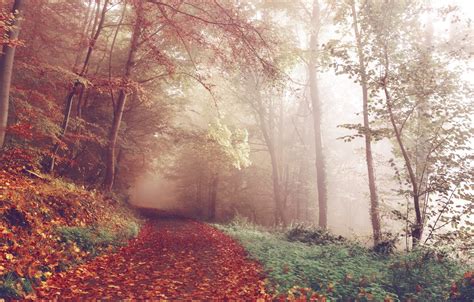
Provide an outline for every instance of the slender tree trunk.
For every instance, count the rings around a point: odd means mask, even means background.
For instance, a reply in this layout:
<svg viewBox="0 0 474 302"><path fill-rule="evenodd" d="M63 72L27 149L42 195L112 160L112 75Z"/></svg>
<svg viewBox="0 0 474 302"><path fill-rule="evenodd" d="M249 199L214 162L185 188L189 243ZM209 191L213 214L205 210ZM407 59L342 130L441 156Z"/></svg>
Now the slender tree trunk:
<svg viewBox="0 0 474 302"><path fill-rule="evenodd" d="M197 181L196 192L195 198L195 202L198 206L199 205L201 204L202 196L202 179L200 176Z"/></svg>
<svg viewBox="0 0 474 302"><path fill-rule="evenodd" d="M73 85L71 89L68 93L66 100L66 107L60 134L59 139L61 140L64 136L66 134L68 125L70 119L72 104L73 106L74 96L78 93L78 89L84 90L84 86L78 79ZM99 24L95 33L89 45L88 49L79 77L83 77L87 74L87 69L95 44L99 37L104 25L107 8L109 0L105 0L102 10L101 17ZM53 148L49 167L48 168L48 172L51 173L54 171L56 154L59 150L59 143L56 143Z"/></svg>
<svg viewBox="0 0 474 302"><path fill-rule="evenodd" d="M84 76L87 72L87 67L88 69L90 59L96 43L101 33L104 26L105 19L107 11L107 7L109 2L109 0L105 0L104 3L101 13L99 23L95 32L90 42L83 65L82 69L79 75Z"/></svg>
<svg viewBox="0 0 474 302"><path fill-rule="evenodd" d="M374 245L377 245L381 241L382 237L380 216L379 207L379 201L376 184L372 151L371 138L371 133L369 120L368 103L368 97L367 76L365 66L365 61L360 34L358 26L358 19L355 5L355 1L352 1L351 5L353 21L353 28L355 37L359 62L359 67L361 79L361 84L363 99L363 119L365 143L366 162L367 166L370 197L370 213L373 235Z"/></svg>
<svg viewBox="0 0 474 302"><path fill-rule="evenodd" d="M114 181L116 158L116 149L118 134L120 128L127 97L126 89L122 88L119 93L118 99L114 111L112 126L109 135L109 142L107 151L106 168L106 173L104 181L104 187L105 191L110 192L112 189ZM123 82L126 83L130 79L135 57L138 47L141 30L141 25L143 9L143 6L140 1L136 9L136 18L129 51L127 61L125 65L125 72L123 78Z"/></svg>
<svg viewBox="0 0 474 302"><path fill-rule="evenodd" d="M262 113L260 108L258 114L260 122L260 128L262 132L264 140L270 154L270 159L272 167L272 176L273 194L273 198L275 206L274 216L275 224L281 223L285 224L285 220L283 214L282 202L280 184L280 178L278 172L278 160L275 148L274 142L271 137L265 125L265 120Z"/></svg>
<svg viewBox="0 0 474 302"><path fill-rule="evenodd" d="M65 136L70 118L73 101L74 96L75 96L82 85L79 81L76 81L68 94L66 98L66 106L63 121L61 127L61 133L60 131L59 139L61 139ZM49 174L50 172L51 174L54 169L56 160L56 155L59 150L60 145L59 142L54 145L54 147L52 151L52 155L48 169Z"/></svg>
<svg viewBox="0 0 474 302"><path fill-rule="evenodd" d="M107 149L106 166L106 173L104 181L104 187L107 192L111 191L113 186L114 178L115 174L116 154L116 149L118 134L125 106L127 95L124 89L120 90L114 115L113 116L112 126L110 130L109 137L109 144Z"/></svg>
<svg viewBox="0 0 474 302"><path fill-rule="evenodd" d="M316 167L319 215L318 226L322 228L327 228L327 190L326 181L325 160L322 143L321 122L321 102L319 92L317 74L317 69L318 35L320 24L320 9L318 0L313 1L313 7L311 25L310 48L310 57L308 69L309 69L310 93L311 96L315 144Z"/></svg>
<svg viewBox="0 0 474 302"><path fill-rule="evenodd" d="M77 110L77 117L81 119L82 118L83 106L83 99L84 93L86 89L87 88L83 87L80 92L79 95L77 103L76 112Z"/></svg>
<svg viewBox="0 0 474 302"><path fill-rule="evenodd" d="M11 81L12 76L15 51L15 46L6 44L2 47L2 52L0 55L0 149L3 148L6 132L8 119L9 101ZM15 15L11 29L7 32L7 40L15 40L19 38L20 28L22 21L22 17L24 2L23 0L15 0L12 11Z"/></svg>
<svg viewBox="0 0 474 302"><path fill-rule="evenodd" d="M89 17L90 19L90 14L92 7L92 0L89 0L85 17L83 21L81 32L81 36L79 40L79 44L77 50L75 61L72 70L74 71L72 72L77 72L77 69L79 65L82 55L82 53L84 49L84 44L87 39L86 39L88 32L88 27L90 22Z"/></svg>
<svg viewBox="0 0 474 302"><path fill-rule="evenodd" d="M389 113L390 120L400 149L405 162L406 167L408 171L409 180L412 187L412 194L415 211L415 215L416 221L415 225L413 225L412 230L413 247L417 246L422 237L422 233L423 227L422 218L419 199L418 186L416 176L413 170L411 161L407 152L399 130L396 124L393 112L390 95L386 86L384 84L384 90L386 97L386 102Z"/></svg>
<svg viewBox="0 0 474 302"><path fill-rule="evenodd" d="M219 177L217 173L212 177L211 183L209 200L208 219L213 222L216 218L217 195L218 189Z"/></svg>
<svg viewBox="0 0 474 302"><path fill-rule="evenodd" d="M387 86L388 79L389 63L387 49L385 49L385 75L382 81L382 87L385 95L385 99L390 121L395 135L396 140L402 154L408 173L409 181L412 188L412 195L415 212L415 223L412 227L411 236L412 234L412 243L413 247L416 247L422 238L423 228L423 222L421 213L417 178L414 171L411 160L409 156L402 138L401 132L397 125L393 111L392 99Z"/></svg>
<svg viewBox="0 0 474 302"><path fill-rule="evenodd" d="M301 159L298 169L296 194L297 202L297 220L304 221L308 220L308 210L309 212L308 204L308 200L307 179L309 174L308 169L307 162Z"/></svg>
<svg viewBox="0 0 474 302"><path fill-rule="evenodd" d="M415 159L415 172L418 182L418 192L420 192L420 199L422 211L422 221L425 225L426 213L428 209L429 195L427 192L431 170L426 160L429 156L431 147L426 143L429 139L424 130L425 130L423 125L430 123L429 114L429 103L422 95L416 98L415 116L416 118L416 128L415 151L416 158ZM432 20L429 20L425 32L425 42L422 48L420 62L426 66L430 66L432 61L431 49L433 46L433 24Z"/></svg>

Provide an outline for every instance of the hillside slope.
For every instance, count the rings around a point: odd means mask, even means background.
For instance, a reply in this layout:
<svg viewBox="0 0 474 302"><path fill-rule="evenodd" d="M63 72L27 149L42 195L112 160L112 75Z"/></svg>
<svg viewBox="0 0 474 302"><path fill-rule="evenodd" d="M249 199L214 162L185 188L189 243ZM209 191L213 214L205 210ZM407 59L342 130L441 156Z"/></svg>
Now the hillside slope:
<svg viewBox="0 0 474 302"><path fill-rule="evenodd" d="M96 190L87 190L72 183L40 173L29 164L29 157L22 152L13 150L0 158L0 298L17 298L33 295L34 289L51 276L124 243L129 238L136 236L139 230L140 220L126 204L119 200L105 196Z"/></svg>

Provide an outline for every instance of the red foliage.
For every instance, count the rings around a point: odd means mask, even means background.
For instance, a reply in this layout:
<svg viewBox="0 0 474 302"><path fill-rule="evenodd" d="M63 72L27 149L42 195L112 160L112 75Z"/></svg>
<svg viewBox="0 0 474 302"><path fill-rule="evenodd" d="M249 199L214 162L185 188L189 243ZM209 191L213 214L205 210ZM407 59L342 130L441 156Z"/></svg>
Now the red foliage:
<svg viewBox="0 0 474 302"><path fill-rule="evenodd" d="M5 150L0 157L0 169L8 170L11 171L15 171L20 168L31 163L34 156L28 151L24 149L20 148L11 148L13 149ZM8 178L6 178L6 176L4 180Z"/></svg>
<svg viewBox="0 0 474 302"><path fill-rule="evenodd" d="M46 285L38 290L38 296L46 300L57 299L102 299L113 300L130 299L134 300L153 299L207 300L211 298L220 300L271 299L265 290L264 277L259 264L247 258L244 249L232 239L215 229L205 224L189 220L177 220L163 219L148 223L142 230L138 238L115 254L102 256L70 272L57 274L49 280Z"/></svg>
<svg viewBox="0 0 474 302"><path fill-rule="evenodd" d="M25 139L29 140L33 139L33 128L31 124L27 123L18 123L8 127L7 132L10 134L15 135L23 139Z"/></svg>
<svg viewBox="0 0 474 302"><path fill-rule="evenodd" d="M1 7L0 8L0 52L1 54L1 49L4 45L13 46L23 46L24 42L20 40L16 39L14 40L8 38L7 32L11 30L12 26L13 21L14 23L15 16L14 14Z"/></svg>

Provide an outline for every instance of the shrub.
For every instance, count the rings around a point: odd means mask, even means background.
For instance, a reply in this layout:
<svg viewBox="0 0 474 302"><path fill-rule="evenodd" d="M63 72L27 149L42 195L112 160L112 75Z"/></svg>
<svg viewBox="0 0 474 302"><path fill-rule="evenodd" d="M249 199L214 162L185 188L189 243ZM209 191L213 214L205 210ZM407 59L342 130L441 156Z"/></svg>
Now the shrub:
<svg viewBox="0 0 474 302"><path fill-rule="evenodd" d="M433 250L419 249L409 253L378 253L355 242L345 240L318 229L310 229L300 226L293 226L285 232L268 232L252 226L246 228L239 224L233 224L218 227L241 242L252 257L261 262L268 274L271 288L277 297L304 289L309 292L324 296L331 301L409 301L446 301L449 297L450 284L460 276L461 265L447 257L439 257ZM456 286L459 298L451 301L472 301L463 299L472 295L472 275L469 281L458 282Z"/></svg>
<svg viewBox="0 0 474 302"><path fill-rule="evenodd" d="M389 268L390 288L401 298L407 299L411 298L420 301L443 301L447 298L452 280L456 280L459 276L461 271L460 265L448 257L439 258L435 252L426 248L420 248L413 251L396 255L387 260L387 264Z"/></svg>
<svg viewBox="0 0 474 302"><path fill-rule="evenodd" d="M469 271L464 274L462 279L457 282L452 284L451 289L449 301L453 302L474 301L474 271Z"/></svg>
<svg viewBox="0 0 474 302"><path fill-rule="evenodd" d="M376 244L372 249L372 251L378 254L383 255L387 255L394 254L395 250L396 250L396 246L399 240L398 236L394 236L394 235L390 233L386 233L384 237L385 237L385 239Z"/></svg>
<svg viewBox="0 0 474 302"><path fill-rule="evenodd" d="M325 230L319 228L313 227L307 227L301 224L296 224L290 227L286 234L286 238L290 241L297 241L310 244L325 244L342 243L346 241L342 236L336 236L332 234Z"/></svg>
<svg viewBox="0 0 474 302"><path fill-rule="evenodd" d="M139 224L133 221L129 221L131 222L126 223L124 227L121 231L119 236L125 239L133 238L137 236L139 232L140 228Z"/></svg>
<svg viewBox="0 0 474 302"><path fill-rule="evenodd" d="M237 229L256 229L259 227L258 226L250 222L248 218L239 214L236 214L228 225L228 227L231 227Z"/></svg>
<svg viewBox="0 0 474 302"><path fill-rule="evenodd" d="M331 300L350 300L356 298L360 300L373 298L377 301L383 301L387 296L394 296L383 288L385 269L373 254L357 244L342 244L337 237L318 230L311 231L298 227L294 227L285 233L273 233L252 229L237 229L234 224L232 227L221 227L225 231L240 241L246 248L252 257L261 262L265 268L273 284L273 289L276 295L288 293L295 286L308 288L312 291L325 296ZM288 238L295 239L295 237L301 240L290 242ZM313 243L309 245L303 242Z"/></svg>

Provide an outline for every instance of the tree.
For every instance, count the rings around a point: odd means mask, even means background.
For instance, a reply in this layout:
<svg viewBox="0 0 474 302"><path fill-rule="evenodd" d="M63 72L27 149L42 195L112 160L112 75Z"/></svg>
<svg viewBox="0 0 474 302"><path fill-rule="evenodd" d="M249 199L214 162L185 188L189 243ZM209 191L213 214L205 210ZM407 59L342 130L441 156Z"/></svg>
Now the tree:
<svg viewBox="0 0 474 302"><path fill-rule="evenodd" d="M364 31L368 33L369 53L365 58L370 58L371 69L366 73L371 74L370 85L372 97L379 99L374 111L377 117L388 121L389 130L385 132L394 142L396 147L395 154L399 156L405 173L398 173L403 179L400 193L410 196L415 215L413 221L408 216L413 247L420 243L426 226L432 226L434 217L438 215L444 216L454 226L458 225L463 216L469 215L471 209L468 204L461 205L456 211L454 198L469 200L473 198L466 185L472 181L471 167L467 159L471 157L467 138L473 129L469 125L473 109L469 96L472 95L472 89L461 78L464 58L451 51L446 52L442 50L430 56L426 56L426 32L417 29L423 28L417 16L426 9L419 2L407 3L395 2L369 3L360 12L364 14ZM450 67L455 61L461 69L454 69ZM391 160L392 166L397 167L397 161Z"/></svg>
<svg viewBox="0 0 474 302"><path fill-rule="evenodd" d="M321 126L322 120L321 108L322 106L319 93L317 73L319 45L318 39L321 22L319 0L314 0L311 14L310 45L310 56L308 66L310 93L312 107L315 148L316 162L316 171L318 198L319 212L318 226L322 228L327 228L327 197L326 174L325 166L326 166L323 147Z"/></svg>
<svg viewBox="0 0 474 302"><path fill-rule="evenodd" d="M183 201L190 208L194 209L195 215L202 216L211 221L217 219L217 211L219 192L221 191L219 187L220 179L226 179L227 174L249 167L251 163L249 158L250 150L248 143L248 135L246 129L236 129L232 130L219 119L216 119L207 126L207 130L202 129L198 129L188 134L182 141L176 152L178 155L174 164L168 174L168 178L176 180L179 184L180 196Z"/></svg>
<svg viewBox="0 0 474 302"><path fill-rule="evenodd" d="M2 43L2 51L0 54L0 148L2 148L4 144L6 131L7 128L10 92L11 81L14 61L16 44L17 44L22 20L22 15L24 7L24 0L15 0L12 10L14 17L12 20L8 21L8 26L6 29L6 34L7 38L6 43Z"/></svg>
<svg viewBox="0 0 474 302"><path fill-rule="evenodd" d="M127 88L121 88L119 94L116 106L114 106L113 119L109 135L108 142L106 162L106 173L104 181L104 187L106 191L111 191L114 182L116 161L116 151L117 141L120 125L122 118L128 93ZM140 2L138 2L135 8L135 15L134 24L127 60L124 67L124 74L122 78L122 82L125 86L130 80L133 65L135 62L135 57L138 49L140 36L142 31L143 14L144 5Z"/></svg>
<svg viewBox="0 0 474 302"><path fill-rule="evenodd" d="M246 7L237 7L230 3L225 6L218 3L201 3L182 5L149 0L135 3L136 18L124 74L121 80L123 85L129 85L132 81L132 69L141 63L153 64L165 66L165 72L159 68L149 68L148 72L154 73L147 79L135 79L137 85L162 78L167 75L175 74L177 68L191 68L192 72L180 72L195 79L201 84L205 86L202 76L198 74L199 66L195 53L198 46L206 47L210 52L201 52L200 59L204 61L210 61L224 65L232 65L237 53L239 53L238 61L248 64L258 64L268 72L272 72L269 55L264 51L269 48L259 27L253 25L247 15ZM115 156L118 135L126 100L126 90L121 88L114 112L112 126L110 132L106 163L106 175L104 181L104 189L109 192L112 188L116 161ZM169 55L156 45L172 43L176 48ZM136 53L145 45L149 48L145 55L135 60ZM188 61L183 62L182 56L187 57ZM209 33L209 37L204 37L204 32ZM145 6L150 9L143 12ZM223 50L226 46L230 50ZM195 9L202 6L202 9Z"/></svg>
<svg viewBox="0 0 474 302"><path fill-rule="evenodd" d="M63 121L61 126L61 130L60 134L58 138L60 140L66 135L70 118L72 106L73 106L74 96L79 95L84 89L87 84L86 77L91 57L96 43L102 31L106 17L107 9L108 4L109 6L109 0L105 0L100 14L99 24L98 22L97 27L93 29L94 34L89 42L89 45L87 51L81 70L78 74L78 77L71 86L68 93L66 97L66 104L65 108ZM56 160L55 158L60 148L60 142L56 142L53 148L50 163L48 168L48 172L52 173L54 169ZM97 4L98 10L99 8L100 0Z"/></svg>
<svg viewBox="0 0 474 302"><path fill-rule="evenodd" d="M246 75L242 75L242 91L238 93L238 97L245 103L249 105L251 109L269 155L271 168L271 177L273 193L274 211L274 223L287 225L287 220L285 216L284 195L282 177L282 163L279 159L280 154L278 146L278 142L275 133L276 126L275 103L271 94L273 91L271 87L272 81L255 71L249 71Z"/></svg>
<svg viewBox="0 0 474 302"><path fill-rule="evenodd" d="M207 137L209 141L205 146L204 153L207 158L206 160L209 164L212 172L211 177L211 181L209 193L209 214L208 218L215 221L216 215L217 196L219 179L219 174L223 171L229 170L232 167L239 170L248 167L251 163L249 157L250 150L248 143L248 135L246 130L237 129L233 132L218 120L217 121L209 125L209 128Z"/></svg>
<svg viewBox="0 0 474 302"><path fill-rule="evenodd" d="M368 75L366 71L366 66L367 64L364 52L363 38L359 28L360 26L360 20L359 20L355 1L351 0L349 4L352 17L352 26L355 43L358 62L357 68L358 72L358 81L360 85L362 93L362 104L363 126L357 125L359 132L364 136L365 144L365 152L370 198L370 215L372 227L374 245L376 245L382 240L382 234L380 218L379 199L376 185L374 163L372 151L372 132L370 124L369 109L369 98Z"/></svg>

